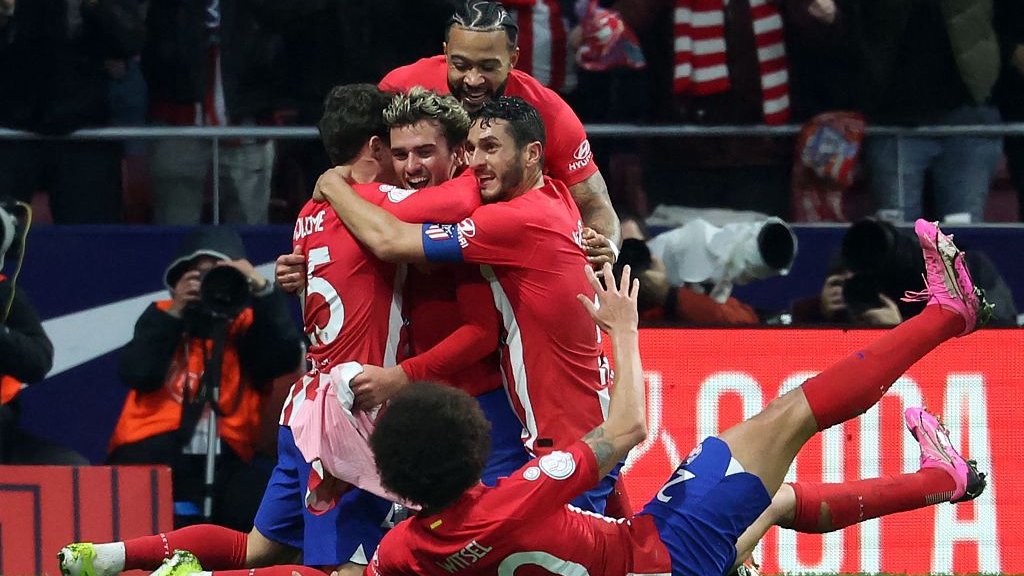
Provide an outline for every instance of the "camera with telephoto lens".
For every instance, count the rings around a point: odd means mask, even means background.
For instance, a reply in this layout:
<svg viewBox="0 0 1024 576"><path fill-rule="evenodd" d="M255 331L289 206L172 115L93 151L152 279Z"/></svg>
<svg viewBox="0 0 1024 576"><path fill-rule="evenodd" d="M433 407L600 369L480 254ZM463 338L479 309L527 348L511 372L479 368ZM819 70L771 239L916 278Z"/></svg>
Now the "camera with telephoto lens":
<svg viewBox="0 0 1024 576"><path fill-rule="evenodd" d="M918 242L916 238L887 222L867 219L854 223L843 237L841 252L842 266L854 274L843 283L843 298L849 315L856 317L868 310L884 306L879 294L883 294L898 302L901 294L919 284L924 267Z"/></svg>
<svg viewBox="0 0 1024 576"><path fill-rule="evenodd" d="M213 325L218 322L226 322L231 320L244 310L248 304L250 295L249 281L242 272L232 266L217 265L200 275L200 299L186 306L184 313L187 331L194 336L201 337L208 336Z"/></svg>

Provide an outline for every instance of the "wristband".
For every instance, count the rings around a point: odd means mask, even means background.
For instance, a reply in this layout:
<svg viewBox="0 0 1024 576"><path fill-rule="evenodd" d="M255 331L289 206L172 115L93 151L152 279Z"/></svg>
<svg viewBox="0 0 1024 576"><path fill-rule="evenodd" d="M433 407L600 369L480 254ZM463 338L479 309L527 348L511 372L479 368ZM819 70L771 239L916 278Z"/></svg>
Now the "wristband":
<svg viewBox="0 0 1024 576"><path fill-rule="evenodd" d="M619 247L611 239L607 239L608 244L613 254L614 260L618 260L620 252Z"/></svg>

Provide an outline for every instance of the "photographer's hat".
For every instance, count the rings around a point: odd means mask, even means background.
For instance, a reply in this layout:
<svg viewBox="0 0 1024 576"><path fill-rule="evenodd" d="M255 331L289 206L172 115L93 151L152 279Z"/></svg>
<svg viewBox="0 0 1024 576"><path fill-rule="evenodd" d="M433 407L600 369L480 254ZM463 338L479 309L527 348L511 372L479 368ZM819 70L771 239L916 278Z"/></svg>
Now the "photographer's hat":
<svg viewBox="0 0 1024 576"><path fill-rule="evenodd" d="M234 260L246 258L244 246L240 237L234 229L226 226L211 226L197 229L183 240L178 250L176 259L171 262L165 272L164 281L167 288L171 289L189 269L193 260L201 256L207 256L222 260Z"/></svg>

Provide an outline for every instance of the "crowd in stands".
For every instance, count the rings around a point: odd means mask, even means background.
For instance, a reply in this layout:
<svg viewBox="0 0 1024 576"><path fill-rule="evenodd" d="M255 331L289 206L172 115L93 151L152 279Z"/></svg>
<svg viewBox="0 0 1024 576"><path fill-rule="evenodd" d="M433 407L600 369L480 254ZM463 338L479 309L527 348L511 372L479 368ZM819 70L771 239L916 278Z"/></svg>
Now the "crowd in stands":
<svg viewBox="0 0 1024 576"><path fill-rule="evenodd" d="M644 217L660 204L754 210L792 220L852 220L870 213L900 223L923 215L955 223L1019 219L1015 190L1024 184L1024 147L1018 138L999 137L863 137L863 126L995 125L1024 118L1024 13L1014 0L899 0L894 2L839 0L630 0L508 0L522 33L517 67L563 95L584 122L695 125L774 125L810 122L819 137L807 146L787 136L645 138L642 128L626 138L591 139L613 199ZM332 85L377 81L396 66L441 53L443 25L458 0L354 0L342 2L307 0L280 5L262 0L1 0L0 21L0 127L49 136L106 126L311 126L319 116L323 97ZM245 138L219 140L217 175L220 205L211 206L211 141L186 138L123 141L0 140L0 195L32 202L54 223L119 223L192 224L213 221L250 224L290 223L328 162L316 141ZM836 191L840 208L807 212L802 202ZM849 165L838 179L822 166L837 155ZM856 118L853 127L819 115L838 111ZM629 57L598 42L607 37Z"/></svg>

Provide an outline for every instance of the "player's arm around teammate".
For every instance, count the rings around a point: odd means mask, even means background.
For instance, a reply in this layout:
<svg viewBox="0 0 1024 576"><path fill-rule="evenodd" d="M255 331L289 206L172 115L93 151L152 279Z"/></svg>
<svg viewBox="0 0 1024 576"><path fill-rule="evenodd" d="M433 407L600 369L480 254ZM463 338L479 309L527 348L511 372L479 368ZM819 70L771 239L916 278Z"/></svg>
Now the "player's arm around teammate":
<svg viewBox="0 0 1024 576"><path fill-rule="evenodd" d="M313 198L327 200L342 219L353 235L361 240L378 259L388 262L426 263L427 259L422 243L422 224L403 222L389 213L362 200L350 185L351 171L346 165L327 170L318 180Z"/></svg>

